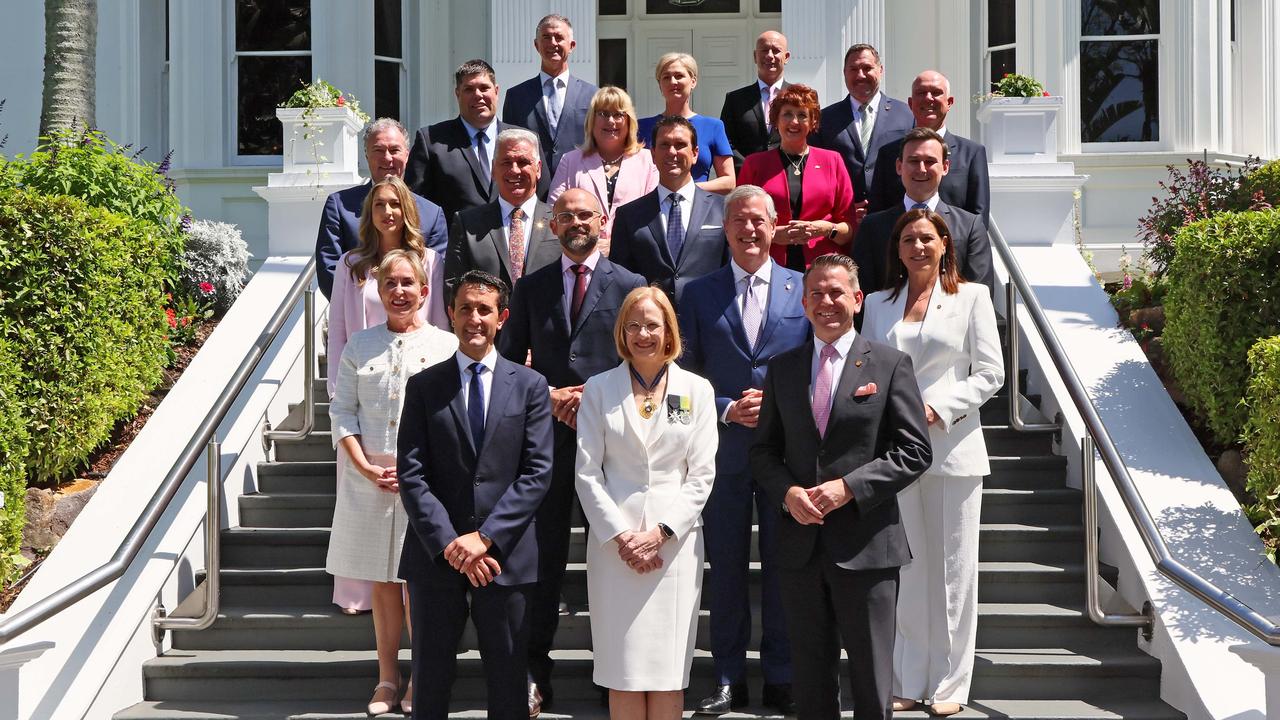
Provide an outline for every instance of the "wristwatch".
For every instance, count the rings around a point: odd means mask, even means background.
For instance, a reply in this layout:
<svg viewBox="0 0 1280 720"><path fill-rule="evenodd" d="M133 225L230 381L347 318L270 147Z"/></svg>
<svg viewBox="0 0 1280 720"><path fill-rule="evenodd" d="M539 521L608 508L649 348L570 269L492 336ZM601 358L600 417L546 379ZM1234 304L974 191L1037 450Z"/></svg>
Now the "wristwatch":
<svg viewBox="0 0 1280 720"><path fill-rule="evenodd" d="M670 527L663 523L659 523L657 526L665 539L669 539L674 537L675 533Z"/></svg>
<svg viewBox="0 0 1280 720"><path fill-rule="evenodd" d="M838 233L838 224L833 223L831 228L826 235L827 240L833 241Z"/></svg>

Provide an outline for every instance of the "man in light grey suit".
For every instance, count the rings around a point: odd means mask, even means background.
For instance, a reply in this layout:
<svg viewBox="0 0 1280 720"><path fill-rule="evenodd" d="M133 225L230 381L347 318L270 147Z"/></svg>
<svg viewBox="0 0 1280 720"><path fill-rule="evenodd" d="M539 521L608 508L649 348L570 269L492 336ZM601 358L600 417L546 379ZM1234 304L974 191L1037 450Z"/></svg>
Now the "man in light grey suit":
<svg viewBox="0 0 1280 720"><path fill-rule="evenodd" d="M444 271L446 280L451 284L469 270L482 270L500 278L509 286L526 274L558 260L561 254L558 240L548 228L549 208L537 199L536 190L541 167L540 152L536 135L522 128L507 128L497 136L494 176L498 200L459 213L451 226Z"/></svg>

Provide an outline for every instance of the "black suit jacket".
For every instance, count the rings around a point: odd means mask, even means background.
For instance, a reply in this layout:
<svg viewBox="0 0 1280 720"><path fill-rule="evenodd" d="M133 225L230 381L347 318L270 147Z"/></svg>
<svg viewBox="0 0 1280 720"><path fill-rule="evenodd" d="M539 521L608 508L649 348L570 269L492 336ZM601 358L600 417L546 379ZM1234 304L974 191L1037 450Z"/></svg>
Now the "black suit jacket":
<svg viewBox="0 0 1280 720"><path fill-rule="evenodd" d="M499 277L511 287L513 283L507 238L503 228L500 203L496 201L459 212L449 230L449 241L445 259L444 273L446 281L452 283L468 270L479 269ZM531 272L559 259L561 252L558 240L550 231L547 220L551 208L539 201L534 217L525 219L525 261L523 274Z"/></svg>
<svg viewBox="0 0 1280 720"><path fill-rule="evenodd" d="M536 533L528 531L550 483L552 438L550 406L546 381L534 371L499 356L492 380L483 441L477 453L463 399L469 385L463 383L454 354L410 378L407 385L397 444L397 466L401 498L410 524L400 561L399 576L405 580L457 582L458 575L441 555L445 547L457 537L477 530L493 541L490 551L503 569L494 582L505 587L538 581L538 553Z"/></svg>
<svg viewBox="0 0 1280 720"><path fill-rule="evenodd" d="M775 356L768 365L757 433L749 455L753 479L765 491L774 507L782 508L784 496L791 486L809 487L834 478L843 478L853 494L853 501L829 514L822 525L801 525L785 512L777 527L777 556L782 567L799 568L810 560L820 539L828 559L854 571L900 567L912 558L895 497L931 466L932 454L922 398L909 356L895 349L856 336L835 391L825 436L820 436L813 418L809 392L814 341ZM856 389L875 383L876 393L855 397Z"/></svg>
<svg viewBox="0 0 1280 720"><path fill-rule="evenodd" d="M507 90L502 111L502 122L531 130L538 135L542 156L542 167L538 188L539 198L545 200L550 184L562 156L581 145L584 140L585 125L591 100L598 88L593 84L571 74L568 79L564 101L555 134L552 134L543 101L543 88L539 74Z"/></svg>
<svg viewBox="0 0 1280 720"><path fill-rule="evenodd" d="M745 157L751 154L777 147L780 139L776 129L769 130L761 102L761 92L757 81L749 85L726 93L720 117L725 126L727 136L733 151L735 170L740 171ZM792 84L784 80L780 85L783 90Z"/></svg>
<svg viewBox="0 0 1280 720"><path fill-rule="evenodd" d="M516 284L510 305L510 315L499 337L499 351L511 361L523 363L528 352L532 354L532 368L543 375L552 387L580 385L592 376L616 367L620 363L613 336L614 327L622 301L631 290L646 285L644 278L601 257L588 285L577 323L571 328L568 321L569 298L565 295L560 259L521 278Z"/></svg>
<svg viewBox="0 0 1280 720"><path fill-rule="evenodd" d="M473 148L473 141L459 117L417 130L406 166L404 181L413 191L437 204L444 210L446 223L452 228L456 212L497 200L497 190L492 180L486 182ZM507 124L498 121L497 134L508 128ZM497 147L489 147L491 161Z"/></svg>
<svg viewBox="0 0 1280 720"><path fill-rule="evenodd" d="M610 259L615 263L643 276L649 283L658 283L677 305L686 284L723 266L729 260L723 221L723 200L721 196L695 188L692 208L685 219L685 237L679 257L672 259L661 218L660 197L666 194L660 185L656 190L618 208L611 236Z"/></svg>
<svg viewBox="0 0 1280 720"><path fill-rule="evenodd" d="M981 217L984 225L989 228L990 195L987 158L985 146L948 131L945 138L949 151L949 172L943 177L939 190L940 198L946 203ZM882 146L877 157L876 166L885 170L875 174L870 188L868 213L875 212L901 204L905 191L900 176L896 171L896 162L900 157L903 138Z"/></svg>
<svg viewBox="0 0 1280 720"><path fill-rule="evenodd" d="M859 226L853 244L853 256L859 267L859 281L864 295L887 288L889 274L888 261L892 258L891 235L893 226L907 210L900 198L897 206L867 215ZM985 226L977 215L939 201L935 209L945 220L951 232L953 245L962 275L968 280L985 284L993 294L995 282L989 237Z"/></svg>
<svg viewBox="0 0 1280 720"><path fill-rule="evenodd" d="M905 102L891 98L881 93L879 107L874 115L875 120L870 141L870 148L863 148L856 127L849 96L821 110L820 128L816 138L812 139L814 145L839 152L844 159L852 182L857 200L865 199L873 181L880 148L888 143L902 138L914 125L914 117Z"/></svg>

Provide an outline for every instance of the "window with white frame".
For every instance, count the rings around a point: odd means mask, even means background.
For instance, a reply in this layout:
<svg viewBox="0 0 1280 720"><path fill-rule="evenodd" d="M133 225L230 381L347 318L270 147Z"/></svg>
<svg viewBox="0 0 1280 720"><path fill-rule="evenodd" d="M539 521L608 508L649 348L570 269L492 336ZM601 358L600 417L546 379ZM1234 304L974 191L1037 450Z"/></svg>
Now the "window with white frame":
<svg viewBox="0 0 1280 720"><path fill-rule="evenodd" d="M1081 0L1082 14L1080 60L1080 111L1082 143L1150 142L1159 141L1159 47L1160 19L1159 0Z"/></svg>
<svg viewBox="0 0 1280 720"><path fill-rule="evenodd" d="M310 0L235 0L234 74L236 85L236 154L240 156L277 156L282 154L282 133L274 111L302 84L310 81L312 76Z"/></svg>
<svg viewBox="0 0 1280 720"><path fill-rule="evenodd" d="M403 118L405 81L407 71L404 60L403 19L403 0L374 0L374 117Z"/></svg>
<svg viewBox="0 0 1280 720"><path fill-rule="evenodd" d="M986 64L986 76L991 83L995 83L1007 74L1016 73L1016 0L989 0L987 4L987 34L985 58ZM991 92L989 86L984 92Z"/></svg>

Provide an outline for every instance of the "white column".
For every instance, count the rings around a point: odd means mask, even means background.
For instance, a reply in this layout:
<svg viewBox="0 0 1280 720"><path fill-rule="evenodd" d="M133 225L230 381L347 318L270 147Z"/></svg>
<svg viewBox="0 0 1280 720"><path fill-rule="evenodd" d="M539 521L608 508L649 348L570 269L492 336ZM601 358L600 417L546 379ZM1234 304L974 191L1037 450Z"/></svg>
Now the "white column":
<svg viewBox="0 0 1280 720"><path fill-rule="evenodd" d="M234 119L235 109L210 99L225 97L233 78L224 69L228 68L227 57L226 8L223 3L203 2L175 2L170 4L170 37L174 39L170 44L170 102L169 135L175 152L173 161L176 168L218 168L224 166L228 145L227 122Z"/></svg>
<svg viewBox="0 0 1280 720"><path fill-rule="evenodd" d="M540 60L533 46L538 21L547 14L555 13L565 16L572 23L576 45L571 57L570 72L593 83L597 80L596 25L597 9L595 0L492 0L489 18L491 51L488 60L496 71L500 87L504 90L537 74L540 66Z"/></svg>
<svg viewBox="0 0 1280 720"><path fill-rule="evenodd" d="M1280 718L1280 649L1258 641L1248 644L1237 645L1230 647L1231 651L1256 667L1265 675L1265 718Z"/></svg>
<svg viewBox="0 0 1280 720"><path fill-rule="evenodd" d="M786 35L792 56L786 72L789 81L809 84L817 91L823 106L835 102L846 94L843 78L843 55L849 46L859 43L870 43L884 55L886 36L886 0L814 0L810 2L788 2L783 4L781 31Z"/></svg>
<svg viewBox="0 0 1280 720"><path fill-rule="evenodd" d="M146 143L140 133L140 115L146 110L141 106L140 75L141 66L140 45L141 16L138 0L99 0L96 59L96 123L113 140L123 145L134 144L136 149Z"/></svg>
<svg viewBox="0 0 1280 720"><path fill-rule="evenodd" d="M0 719L7 720L25 717L20 707L21 698L19 677L22 666L38 657L56 645L52 642L43 641L26 645L11 647L0 650ZM28 712L36 698L27 701Z"/></svg>

